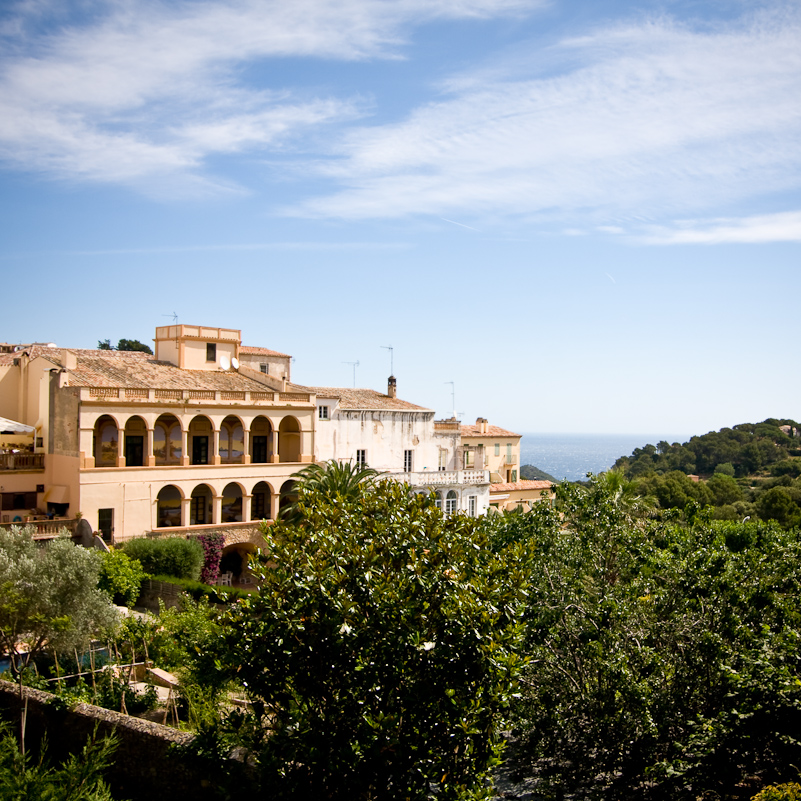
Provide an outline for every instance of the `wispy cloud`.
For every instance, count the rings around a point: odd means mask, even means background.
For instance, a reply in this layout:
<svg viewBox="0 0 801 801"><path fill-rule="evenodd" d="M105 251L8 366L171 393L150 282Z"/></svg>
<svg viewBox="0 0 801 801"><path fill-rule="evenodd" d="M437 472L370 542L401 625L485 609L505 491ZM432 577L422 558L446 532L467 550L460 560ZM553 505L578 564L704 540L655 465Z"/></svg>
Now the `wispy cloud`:
<svg viewBox="0 0 801 801"><path fill-rule="evenodd" d="M141 2L38 0L13 6L0 20L0 159L19 168L84 180L151 185L154 177L189 176L192 190L210 184L217 188L231 188L206 177L202 168L209 156L247 151L264 152L281 147L310 129L354 119L362 113L359 103L348 98L312 97L282 85L282 75L273 69L266 88L247 84L237 70L249 63L285 57L352 60L400 55L404 34L413 25L440 18L469 18L518 13L542 4L543 0L357 0L208 0L197 2ZM65 7L81 13L73 19L65 13Z"/></svg>
<svg viewBox="0 0 801 801"><path fill-rule="evenodd" d="M683 221L672 227L664 226L652 226L640 239L646 243L659 244L754 244L773 242L801 242L801 210L763 215L758 215L740 218L729 218L709 220Z"/></svg>
<svg viewBox="0 0 801 801"><path fill-rule="evenodd" d="M463 218L469 223L494 215L594 225L637 215L656 220L721 209L736 201L801 187L801 12L793 5L758 13L713 30L680 24L665 18L608 28L552 47L552 60L561 70L525 75L520 71L540 69L544 58L513 68L456 76L442 99L415 110L400 124L356 128L346 138L336 159L322 165L321 172L343 188L294 207L293 213L347 218L400 217L418 214Z"/></svg>

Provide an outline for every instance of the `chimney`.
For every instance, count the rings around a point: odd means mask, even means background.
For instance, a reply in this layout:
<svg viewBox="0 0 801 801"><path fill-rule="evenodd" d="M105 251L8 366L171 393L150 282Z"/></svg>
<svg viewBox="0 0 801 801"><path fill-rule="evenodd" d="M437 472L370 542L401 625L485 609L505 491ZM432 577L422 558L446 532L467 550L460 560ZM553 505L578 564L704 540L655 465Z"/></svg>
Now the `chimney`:
<svg viewBox="0 0 801 801"><path fill-rule="evenodd" d="M74 353L67 349L62 349L61 356L61 360L64 367L69 370L74 370L77 366L77 358Z"/></svg>
<svg viewBox="0 0 801 801"><path fill-rule="evenodd" d="M488 421L486 418L482 418L478 417L476 421L476 425L479 434L486 434L488 431Z"/></svg>
<svg viewBox="0 0 801 801"><path fill-rule="evenodd" d="M387 395L391 398L396 398L396 379L394 376L390 376L388 380L388 384Z"/></svg>

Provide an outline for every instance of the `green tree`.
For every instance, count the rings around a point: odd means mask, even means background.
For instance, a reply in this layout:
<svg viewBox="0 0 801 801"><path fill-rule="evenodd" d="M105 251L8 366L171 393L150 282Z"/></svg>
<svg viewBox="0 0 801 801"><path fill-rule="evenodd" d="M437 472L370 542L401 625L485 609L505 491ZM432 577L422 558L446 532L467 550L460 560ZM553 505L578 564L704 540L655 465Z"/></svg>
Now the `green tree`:
<svg viewBox="0 0 801 801"><path fill-rule="evenodd" d="M223 634L208 645L221 669L217 676L241 680L254 704L250 746L260 765L264 791L274 798L352 799L356 798L427 799L435 785L438 799L488 798L485 779L499 752L502 716L519 666L520 615L528 572L525 545L513 544L496 552L490 546L489 523L458 514L445 519L431 495L411 495L405 486L387 480L376 485L359 484L351 495L330 497L318 488L300 486L298 503L301 525L277 524L269 529L271 545L256 571L260 591L231 609L221 621Z"/></svg>
<svg viewBox="0 0 801 801"><path fill-rule="evenodd" d="M780 486L774 486L766 491L757 498L756 505L759 516L764 520L776 520L782 527L789 528L801 524L801 510L795 501L792 494L787 488Z"/></svg>
<svg viewBox="0 0 801 801"><path fill-rule="evenodd" d="M146 573L139 561L131 558L121 551L115 550L107 553L103 552L98 584L99 588L107 593L115 604L120 604L126 606L133 606L139 596L141 583Z"/></svg>
<svg viewBox="0 0 801 801"><path fill-rule="evenodd" d="M737 482L732 476L721 473L715 473L707 482L707 486L713 495L714 503L717 506L732 504L743 499L743 495L742 490Z"/></svg>
<svg viewBox="0 0 801 801"><path fill-rule="evenodd" d="M0 647L6 653L14 653L18 650L24 654L23 665L29 664L30 660L47 647L57 652L70 652L75 648L82 648L95 632L114 627L117 617L108 595L97 588L101 559L96 552L75 546L65 530L62 535L41 550L33 541L34 527L13 528L9 531L0 528Z"/></svg>
<svg viewBox="0 0 801 801"><path fill-rule="evenodd" d="M153 351L148 345L137 340L125 339L120 339L116 349L119 351L124 351L143 352L152 355Z"/></svg>

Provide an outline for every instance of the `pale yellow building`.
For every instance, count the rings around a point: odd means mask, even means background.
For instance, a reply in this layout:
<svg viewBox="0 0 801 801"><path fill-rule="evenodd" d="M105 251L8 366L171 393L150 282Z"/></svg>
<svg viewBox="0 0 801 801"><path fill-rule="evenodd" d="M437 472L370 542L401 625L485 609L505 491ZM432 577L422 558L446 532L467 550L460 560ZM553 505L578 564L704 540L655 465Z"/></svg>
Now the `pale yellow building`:
<svg viewBox="0 0 801 801"><path fill-rule="evenodd" d="M489 424L486 418L478 418L475 425L460 425L460 432L464 469L477 467L489 470L491 475L491 483L514 482L518 480L520 468L520 443L522 435Z"/></svg>

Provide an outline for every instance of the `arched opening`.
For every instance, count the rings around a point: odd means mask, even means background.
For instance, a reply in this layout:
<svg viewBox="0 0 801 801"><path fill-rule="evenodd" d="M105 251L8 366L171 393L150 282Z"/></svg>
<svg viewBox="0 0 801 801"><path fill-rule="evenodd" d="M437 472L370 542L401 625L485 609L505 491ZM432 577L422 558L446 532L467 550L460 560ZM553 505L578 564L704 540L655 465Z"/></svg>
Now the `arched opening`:
<svg viewBox="0 0 801 801"><path fill-rule="evenodd" d="M279 427L279 462L300 462L300 427L298 421L293 417L286 417L281 420Z"/></svg>
<svg viewBox="0 0 801 801"><path fill-rule="evenodd" d="M435 504L437 509L442 510L443 508L443 496L441 492L437 491L435 494Z"/></svg>
<svg viewBox="0 0 801 801"><path fill-rule="evenodd" d="M279 516L284 509L297 501L298 495L296 489L296 482L292 480L287 480L281 487L279 501Z"/></svg>
<svg viewBox="0 0 801 801"><path fill-rule="evenodd" d="M271 507L272 491L268 483L262 481L255 485L252 492L251 509L251 520L263 520L270 519L271 515Z"/></svg>
<svg viewBox="0 0 801 801"><path fill-rule="evenodd" d="M190 525L203 525L212 523L213 497L212 491L206 484L201 484L194 488L191 494L190 509Z"/></svg>
<svg viewBox="0 0 801 801"><path fill-rule="evenodd" d="M144 457L144 451L147 434L147 430L144 420L138 416L133 416L127 421L125 427L125 437L124 444L125 462L127 467L139 467L144 466L145 462Z"/></svg>
<svg viewBox="0 0 801 801"><path fill-rule="evenodd" d="M221 523L231 523L242 522L243 496L241 487L235 483L230 483L224 488L222 498Z"/></svg>
<svg viewBox="0 0 801 801"><path fill-rule="evenodd" d="M232 584L251 584L249 565L250 554L254 553L256 548L250 543L239 543L224 547L220 564L220 578L228 577Z"/></svg>
<svg viewBox="0 0 801 801"><path fill-rule="evenodd" d="M94 450L95 466L102 467L117 467L119 434L117 425L113 418L107 415L103 415L97 420L94 430Z"/></svg>
<svg viewBox="0 0 801 801"><path fill-rule="evenodd" d="M154 426L153 445L156 466L180 464L182 457L182 433L181 426L177 418L169 413L159 416Z"/></svg>
<svg viewBox="0 0 801 801"><path fill-rule="evenodd" d="M250 429L251 441L251 463L268 463L272 461L273 451L273 430L272 425L266 417L262 416L257 416L253 422Z"/></svg>
<svg viewBox="0 0 801 801"><path fill-rule="evenodd" d="M166 527L174 527L181 526L182 522L182 497L178 488L172 485L167 485L160 490L157 497L157 527L161 528Z"/></svg>
<svg viewBox="0 0 801 801"><path fill-rule="evenodd" d="M447 494L445 501L445 515L451 515L456 512L458 495L454 490L450 490Z"/></svg>
<svg viewBox="0 0 801 801"><path fill-rule="evenodd" d="M190 451L190 461L192 465L208 465L210 462L210 452L213 436L213 428L211 422L207 417L201 415L193 418L189 426L189 442L188 447Z"/></svg>
<svg viewBox="0 0 801 801"><path fill-rule="evenodd" d="M244 428L240 420L233 416L228 416L224 420L220 427L219 444L219 451L221 463L226 464L239 464L243 462L244 448Z"/></svg>

